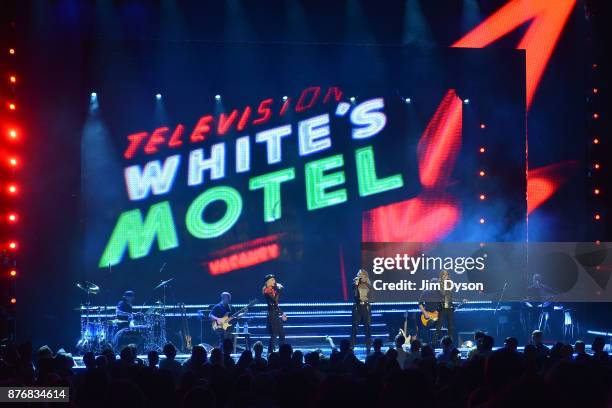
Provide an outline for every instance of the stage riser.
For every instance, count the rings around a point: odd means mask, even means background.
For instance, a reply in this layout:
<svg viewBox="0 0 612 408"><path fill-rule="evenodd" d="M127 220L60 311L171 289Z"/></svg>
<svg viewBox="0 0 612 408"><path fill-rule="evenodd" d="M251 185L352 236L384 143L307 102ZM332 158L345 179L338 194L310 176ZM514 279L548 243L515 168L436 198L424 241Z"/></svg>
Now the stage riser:
<svg viewBox="0 0 612 408"><path fill-rule="evenodd" d="M287 313L288 319L284 325L287 341L298 346L314 348L330 347L326 337L330 336L337 346L342 339L350 339L352 316L352 303L281 304L281 308ZM413 301L404 303L372 304L372 324L371 328L372 338L379 338L385 342L392 341L400 328L407 324L409 333L414 333L415 321L421 315ZM473 302L456 311L455 318L456 332L468 330L472 332L477 329L484 330L494 335L494 306L489 302ZM208 318L209 308L203 308L207 305L186 305L187 314L186 318L193 344L197 344L201 342L216 345L217 339L211 328ZM258 304L250 309L249 313L238 321L239 335L243 334L245 322L247 323L252 345L257 339L267 344L269 339L265 305ZM166 326L169 340L180 347L182 343L181 338L183 327L183 316L175 307L166 306ZM114 308L98 309L89 319L114 319ZM420 337L429 342L434 325L419 332ZM363 327L359 326L357 344L364 344ZM498 316L510 309L503 305L498 312ZM138 306L136 310L145 311L147 307ZM239 344L244 344L244 340L240 339ZM243 305L234 305L237 309ZM74 335L80 334L76 329Z"/></svg>

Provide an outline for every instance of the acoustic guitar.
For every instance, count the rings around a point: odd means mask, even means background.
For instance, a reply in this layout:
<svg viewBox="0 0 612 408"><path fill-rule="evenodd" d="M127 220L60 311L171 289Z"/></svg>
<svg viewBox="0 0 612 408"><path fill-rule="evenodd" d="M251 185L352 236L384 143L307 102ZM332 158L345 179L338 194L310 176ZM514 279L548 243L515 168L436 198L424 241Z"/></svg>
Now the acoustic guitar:
<svg viewBox="0 0 612 408"><path fill-rule="evenodd" d="M437 311L427 311L422 304L418 304L419 308L422 312L420 317L422 325L426 327L430 322L434 322L434 323L438 320L439 316L439 312Z"/></svg>
<svg viewBox="0 0 612 408"><path fill-rule="evenodd" d="M436 322L439 318L439 311L427 311L422 304L419 304L419 308L422 313L420 317L422 325L426 327L430 322ZM468 302L468 299L463 299L458 305L454 306L454 310L458 309Z"/></svg>

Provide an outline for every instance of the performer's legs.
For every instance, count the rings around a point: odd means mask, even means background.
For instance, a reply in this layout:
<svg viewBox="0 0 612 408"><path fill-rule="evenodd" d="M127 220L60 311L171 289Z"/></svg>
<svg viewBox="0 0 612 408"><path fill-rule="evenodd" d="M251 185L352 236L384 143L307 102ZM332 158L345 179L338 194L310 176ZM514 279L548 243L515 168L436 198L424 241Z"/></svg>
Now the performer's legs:
<svg viewBox="0 0 612 408"><path fill-rule="evenodd" d="M275 333L273 328L272 317L268 315L267 321L268 319L267 325L268 331L270 336L268 348L268 355L274 351L275 343Z"/></svg>
<svg viewBox="0 0 612 408"><path fill-rule="evenodd" d="M232 341L232 347L235 353L235 347L236 345L234 335L230 329L226 330L222 330L222 339L221 341L223 345L224 340L226 340L228 339Z"/></svg>
<svg viewBox="0 0 612 408"><path fill-rule="evenodd" d="M226 331L222 329L215 329L215 333L217 337L218 341L218 348L222 348L223 344L223 340L225 339L225 335Z"/></svg>
<svg viewBox="0 0 612 408"><path fill-rule="evenodd" d="M356 337L358 329L358 326L360 322L361 318L359 309L359 305L353 305L352 314L352 319L351 340L351 347L354 347L356 343Z"/></svg>
<svg viewBox="0 0 612 408"><path fill-rule="evenodd" d="M284 333L281 328L280 321L279 317L270 316L268 319L268 326L270 334L270 340L269 344L268 353L272 353L275 348L276 338L282 334L281 342L284 342Z"/></svg>
<svg viewBox="0 0 612 408"><path fill-rule="evenodd" d="M449 335L454 342L454 310L452 309L446 309L446 319L447 321L448 337Z"/></svg>
<svg viewBox="0 0 612 408"><path fill-rule="evenodd" d="M285 338L284 326L282 320L279 318L277 318L278 327L277 328L277 332L279 339L279 346L286 343Z"/></svg>
<svg viewBox="0 0 612 408"><path fill-rule="evenodd" d="M441 332L442 320L444 313L444 309L440 309L439 312L438 316L438 320L436 322L436 327L435 334L432 340L432 345L434 349L438 347L439 346L438 342L441 336Z"/></svg>
<svg viewBox="0 0 612 408"><path fill-rule="evenodd" d="M371 347L371 313L370 306L370 304L362 305L362 313L364 326L365 336L366 353L369 354Z"/></svg>

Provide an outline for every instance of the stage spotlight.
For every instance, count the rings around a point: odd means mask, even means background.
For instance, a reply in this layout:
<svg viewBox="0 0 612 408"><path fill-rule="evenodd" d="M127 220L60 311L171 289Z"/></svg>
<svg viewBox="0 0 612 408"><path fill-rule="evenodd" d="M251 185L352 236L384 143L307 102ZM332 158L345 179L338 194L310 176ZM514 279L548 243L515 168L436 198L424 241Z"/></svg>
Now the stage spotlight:
<svg viewBox="0 0 612 408"><path fill-rule="evenodd" d="M598 113L594 113L593 115L593 119L598 119L599 118L599 114Z"/></svg>
<svg viewBox="0 0 612 408"><path fill-rule="evenodd" d="M11 102L8 106L10 110L14 110L12 111L16 110L16 106L15 104Z"/></svg>
<svg viewBox="0 0 612 408"><path fill-rule="evenodd" d="M18 165L18 161L17 158L13 157L10 157L8 161L8 164L12 167L16 167Z"/></svg>
<svg viewBox="0 0 612 408"><path fill-rule="evenodd" d="M18 246L16 241L10 241L8 245L9 249L14 250L16 250Z"/></svg>
<svg viewBox="0 0 612 408"><path fill-rule="evenodd" d="M594 193L595 195L599 195L600 193L600 191L597 187L595 190L594 188Z"/></svg>
<svg viewBox="0 0 612 408"><path fill-rule="evenodd" d="M89 108L90 112L95 111L97 111L99 107L99 103L97 97L97 93L95 92L91 92L90 97L90 104Z"/></svg>
<svg viewBox="0 0 612 408"><path fill-rule="evenodd" d="M599 221L601 218L600 214L595 214L594 219Z"/></svg>
<svg viewBox="0 0 612 408"><path fill-rule="evenodd" d="M11 270L9 273L9 274L11 277L15 277L17 275L17 271L15 270Z"/></svg>
<svg viewBox="0 0 612 408"><path fill-rule="evenodd" d="M155 96L157 100L161 100L162 99L162 95L159 93L158 92Z"/></svg>
<svg viewBox="0 0 612 408"><path fill-rule="evenodd" d="M353 103L357 100L356 99L353 95L353 97L349 97L351 98L349 99L351 103Z"/></svg>
<svg viewBox="0 0 612 408"><path fill-rule="evenodd" d="M14 48L10 48L9 50L9 54L13 55L15 54L15 50Z"/></svg>
<svg viewBox="0 0 612 408"><path fill-rule="evenodd" d="M17 215L14 213L9 213L7 217L8 222L13 223L17 222Z"/></svg>
<svg viewBox="0 0 612 408"><path fill-rule="evenodd" d="M485 129L486 127L487 126L483 123L481 123L480 126L481 129Z"/></svg>
<svg viewBox="0 0 612 408"><path fill-rule="evenodd" d="M480 200L485 200L486 198L485 194L482 194L479 196Z"/></svg>
<svg viewBox="0 0 612 408"><path fill-rule="evenodd" d="M470 99L469 98L465 98L463 101L463 103L467 105L468 104L470 103Z"/></svg>
<svg viewBox="0 0 612 408"><path fill-rule="evenodd" d="M215 98L217 101L221 100L221 96L222 95L218 94L216 96L215 94Z"/></svg>
<svg viewBox="0 0 612 408"><path fill-rule="evenodd" d="M484 218L480 218L479 222L481 223L479 224L484 224L485 223L485 219Z"/></svg>
<svg viewBox="0 0 612 408"><path fill-rule="evenodd" d="M600 164L599 163L595 163L594 166L595 169L599 169L600 168Z"/></svg>
<svg viewBox="0 0 612 408"><path fill-rule="evenodd" d="M410 104L411 102L411 98L408 97L404 99L405 103Z"/></svg>
<svg viewBox="0 0 612 408"><path fill-rule="evenodd" d="M596 94L598 93L598 88L593 88L593 93Z"/></svg>
<svg viewBox="0 0 612 408"><path fill-rule="evenodd" d="M284 101L286 101L288 98L288 96L283 96L282 99Z"/></svg>
<svg viewBox="0 0 612 408"><path fill-rule="evenodd" d="M17 131L14 129L9 129L8 134L9 138L13 140L16 140L18 135L17 136Z"/></svg>
<svg viewBox="0 0 612 408"><path fill-rule="evenodd" d="M599 144L599 139L598 138L594 138L593 141L594 144Z"/></svg>
<svg viewBox="0 0 612 408"><path fill-rule="evenodd" d="M16 304L16 298L11 298L10 303L12 304Z"/></svg>
<svg viewBox="0 0 612 408"><path fill-rule="evenodd" d="M485 148L486 147L480 147L479 151L480 153L484 153L486 151Z"/></svg>
<svg viewBox="0 0 612 408"><path fill-rule="evenodd" d="M10 184L9 186L8 184L7 190L9 194L16 194L17 192L17 186L14 184Z"/></svg>
<svg viewBox="0 0 612 408"><path fill-rule="evenodd" d="M16 83L16 76L12 75L9 77L9 81L14 84Z"/></svg>
<svg viewBox="0 0 612 408"><path fill-rule="evenodd" d="M482 177L486 175L485 171L483 170L482 169L479 173L480 176Z"/></svg>

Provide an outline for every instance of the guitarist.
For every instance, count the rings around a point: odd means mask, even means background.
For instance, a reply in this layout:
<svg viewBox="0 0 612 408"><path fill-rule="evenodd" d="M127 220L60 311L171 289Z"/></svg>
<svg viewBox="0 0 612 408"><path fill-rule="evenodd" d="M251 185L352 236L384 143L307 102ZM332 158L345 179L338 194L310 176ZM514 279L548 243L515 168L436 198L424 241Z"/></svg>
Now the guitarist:
<svg viewBox="0 0 612 408"><path fill-rule="evenodd" d="M214 330L217 336L218 340L219 348L222 348L223 342L226 338L227 339L233 340L233 336L231 326L224 330L222 325L226 319L225 318L229 316L233 313L233 308L230 303L231 301L231 294L228 292L222 292L220 296L221 296L221 301L215 305L213 307L209 315L210 321L216 321L219 326Z"/></svg>

